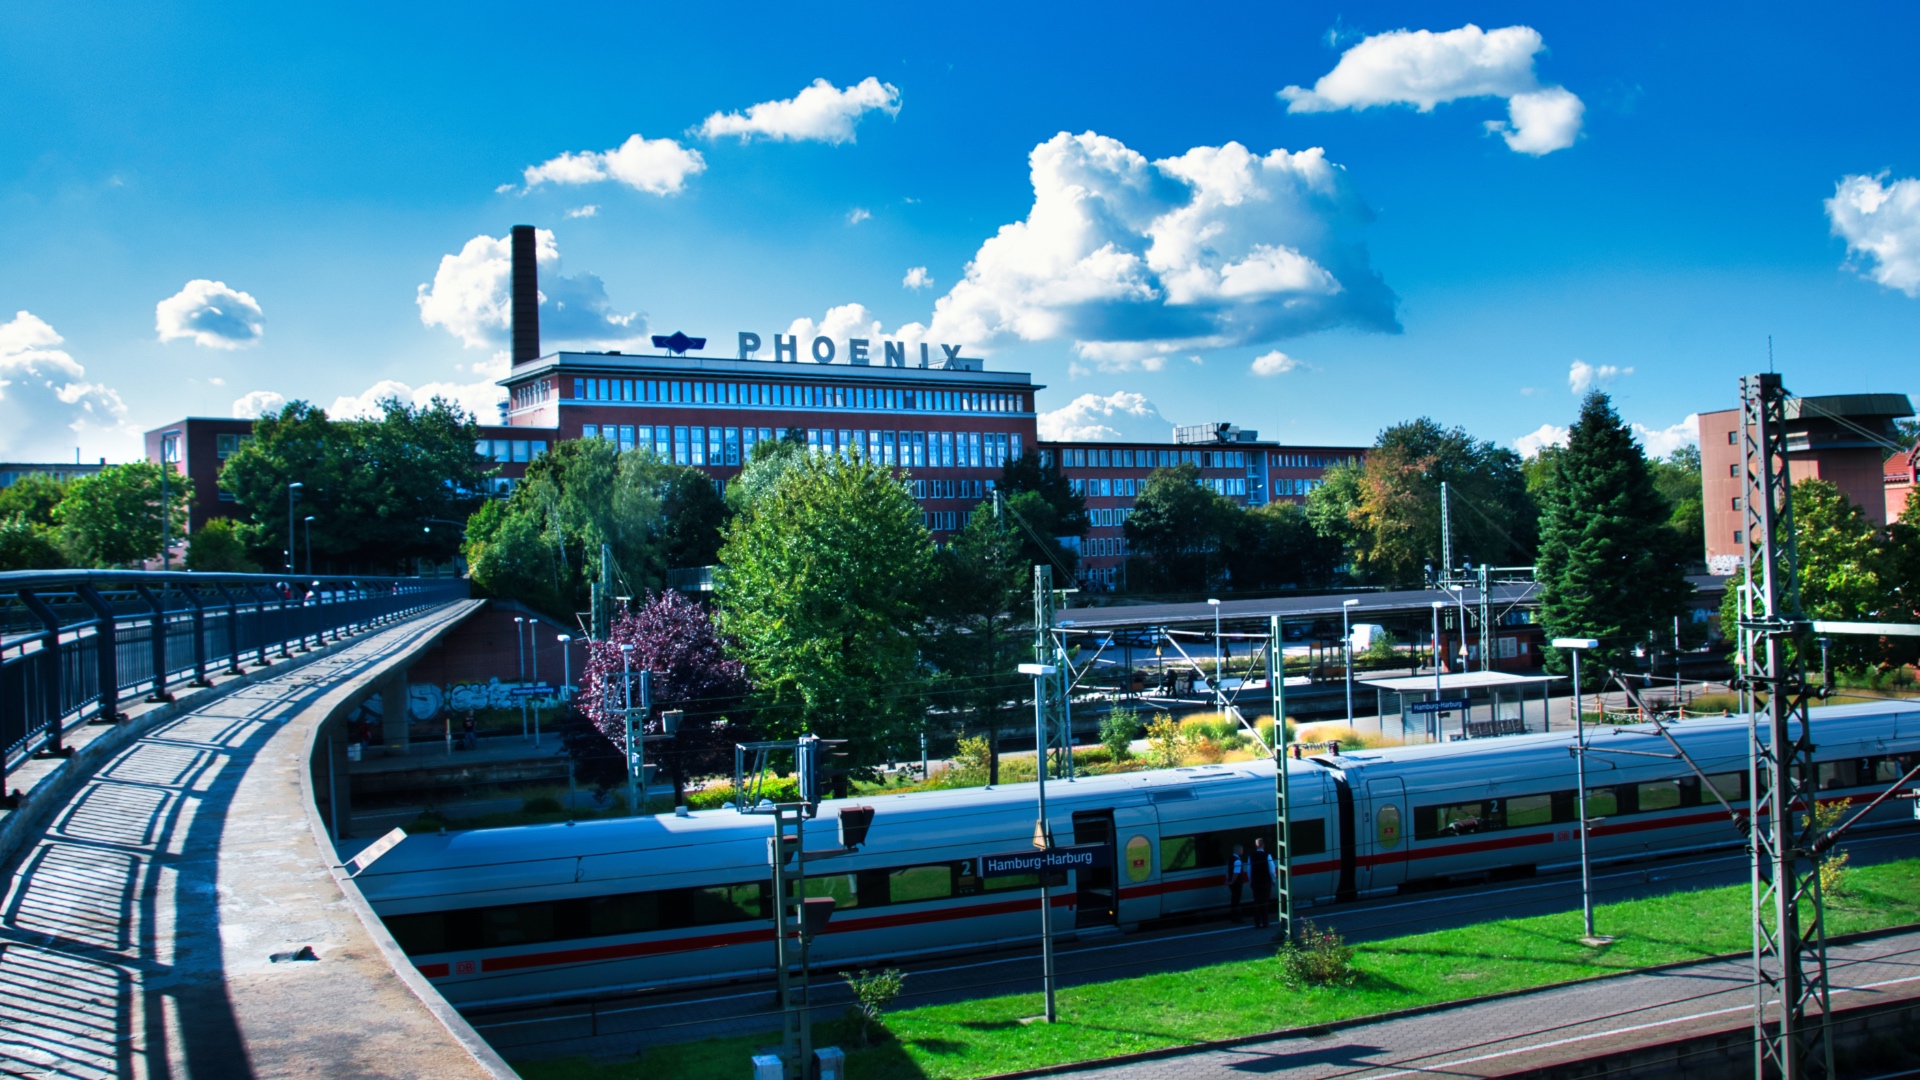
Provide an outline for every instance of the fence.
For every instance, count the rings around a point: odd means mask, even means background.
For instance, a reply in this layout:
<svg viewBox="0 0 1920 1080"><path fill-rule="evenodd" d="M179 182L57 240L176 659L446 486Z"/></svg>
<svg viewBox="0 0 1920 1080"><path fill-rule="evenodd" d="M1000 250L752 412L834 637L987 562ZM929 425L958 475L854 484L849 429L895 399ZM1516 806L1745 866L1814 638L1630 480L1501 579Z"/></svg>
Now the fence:
<svg viewBox="0 0 1920 1080"><path fill-rule="evenodd" d="M27 571L0 574L0 740L7 774L31 756L65 757L64 733L83 722L113 723L124 719L122 702L144 691L147 701L171 701L170 685L205 686L212 671L240 672L248 662L264 667L270 655L285 657L467 595L463 580L355 577L289 579L275 575L120 571Z"/></svg>

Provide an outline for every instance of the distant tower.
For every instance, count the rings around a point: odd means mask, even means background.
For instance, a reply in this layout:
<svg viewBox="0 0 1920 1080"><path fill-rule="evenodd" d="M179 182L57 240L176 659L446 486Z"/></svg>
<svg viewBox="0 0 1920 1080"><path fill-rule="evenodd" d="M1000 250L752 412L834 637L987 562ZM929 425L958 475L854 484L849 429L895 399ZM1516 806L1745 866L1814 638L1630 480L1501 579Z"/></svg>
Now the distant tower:
<svg viewBox="0 0 1920 1080"><path fill-rule="evenodd" d="M511 231L511 311L512 361L515 365L539 359L540 341L538 307L539 299L536 255L536 236L534 226L516 224Z"/></svg>

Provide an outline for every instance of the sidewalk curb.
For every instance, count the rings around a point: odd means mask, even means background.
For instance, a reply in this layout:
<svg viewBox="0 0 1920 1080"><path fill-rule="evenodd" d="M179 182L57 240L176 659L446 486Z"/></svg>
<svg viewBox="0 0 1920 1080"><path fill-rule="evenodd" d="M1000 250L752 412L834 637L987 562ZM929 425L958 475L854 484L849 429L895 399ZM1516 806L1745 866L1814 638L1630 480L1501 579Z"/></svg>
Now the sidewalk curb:
<svg viewBox="0 0 1920 1080"><path fill-rule="evenodd" d="M1013 1080L1069 1074L1103 1068L1164 1059L1282 1039L1318 1037L1338 1031L1587 984L1749 958L1750 951L1673 962L1582 979L1523 988L1300 1027L1288 1028L1231 1038L1190 1043L1108 1057L985 1075L974 1080ZM1844 946L1920 930L1920 922L1826 938L1827 947Z"/></svg>

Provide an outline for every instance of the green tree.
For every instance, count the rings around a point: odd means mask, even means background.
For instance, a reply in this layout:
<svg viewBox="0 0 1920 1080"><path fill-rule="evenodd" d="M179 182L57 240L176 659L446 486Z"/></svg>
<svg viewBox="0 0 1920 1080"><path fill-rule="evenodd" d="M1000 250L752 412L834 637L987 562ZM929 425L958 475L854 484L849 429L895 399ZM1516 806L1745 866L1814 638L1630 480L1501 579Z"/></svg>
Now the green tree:
<svg viewBox="0 0 1920 1080"><path fill-rule="evenodd" d="M1869 517L1831 482L1808 478L1792 485L1795 554L1798 562L1798 598L1800 614L1811 619L1842 621L1905 621L1901 542L1911 534L1896 533L1889 544ZM1872 638L1840 634L1832 639L1831 660L1839 669L1859 669L1882 659L1882 643ZM1722 624L1731 637L1738 622L1739 591L1744 585L1744 572L1731 578L1722 606ZM1809 658L1810 666L1818 666L1818 655Z"/></svg>
<svg viewBox="0 0 1920 1080"><path fill-rule="evenodd" d="M790 429L780 438L756 442L742 472L726 486L725 499L728 510L736 514L744 511L769 493L788 472L805 458L808 452L803 430Z"/></svg>
<svg viewBox="0 0 1920 1080"><path fill-rule="evenodd" d="M817 456L793 470L769 495L729 523L716 584L719 626L744 662L764 728L780 738L806 732L849 740L850 763L866 768L918 730L922 714L922 671L918 645L924 589L933 576L934 554L917 505L889 467Z"/></svg>
<svg viewBox="0 0 1920 1080"><path fill-rule="evenodd" d="M1031 659L1031 608L1033 565L1027 553L1028 539L1012 524L1010 514L996 515L985 506L972 514L966 526L935 554L935 583L928 602L934 630L927 640L926 657L935 672L931 685L936 701L965 719L965 728L984 733L989 744L988 783L998 783L997 723L1010 703L1019 703L1032 681L1018 674L1016 666ZM1028 491L1021 498L1038 498Z"/></svg>
<svg viewBox="0 0 1920 1080"><path fill-rule="evenodd" d="M70 560L78 565L100 567L128 566L160 555L162 534L162 480L160 464L142 461L107 467L98 473L72 481L54 512L60 531L60 545ZM171 505L171 537L183 536L190 493L177 476L168 486L167 500Z"/></svg>
<svg viewBox="0 0 1920 1080"><path fill-rule="evenodd" d="M1439 565L1441 552L1441 484L1448 486L1455 563L1530 561L1535 545L1536 519L1518 454L1487 441L1477 441L1461 428L1446 429L1430 419L1423 418L1384 429L1356 476L1340 478L1353 489L1346 510L1351 532L1353 564L1369 579L1384 584L1413 585L1423 580L1426 565ZM1323 507L1318 517L1325 520L1331 507Z"/></svg>
<svg viewBox="0 0 1920 1080"><path fill-rule="evenodd" d="M1212 588L1226 579L1228 548L1237 536L1241 511L1230 500L1201 485L1198 467L1186 462L1170 468L1157 469L1149 475L1123 528L1132 556L1127 567L1133 587L1154 590L1191 592Z"/></svg>
<svg viewBox="0 0 1920 1080"><path fill-rule="evenodd" d="M1643 451L1604 393L1587 395L1563 453L1557 457L1542 509L1540 550L1536 575L1541 584L1541 613L1550 637L1592 637L1602 643L1582 668L1597 677L1607 667L1627 669L1633 649L1669 627L1691 589L1684 576L1685 560L1678 535L1666 526L1672 509L1656 490ZM1548 670L1565 671L1567 659L1557 650L1547 652Z"/></svg>
<svg viewBox="0 0 1920 1080"><path fill-rule="evenodd" d="M483 502L492 468L475 453L476 424L459 406L437 399L419 409L392 398L383 401L380 419L336 421L308 402L292 401L277 415L256 420L253 437L228 459L220 474L221 487L232 493L244 519L241 537L261 564L276 569L286 565L289 484L300 482L294 514L304 557L309 534L297 519L315 516L310 532L315 570L405 569L414 559L446 560L458 552L461 540L458 526Z"/></svg>
<svg viewBox="0 0 1920 1080"><path fill-rule="evenodd" d="M1228 541L1226 560L1232 583L1235 589L1324 588L1332 586L1344 556L1339 542L1317 533L1303 507L1288 501L1276 501L1237 514L1237 527Z"/></svg>
<svg viewBox="0 0 1920 1080"><path fill-rule="evenodd" d="M1664 459L1649 460L1649 467L1655 487L1672 508L1667 524L1680 538L1690 561L1704 560L1705 544L1704 511L1700 453L1697 446L1684 446Z"/></svg>
<svg viewBox="0 0 1920 1080"><path fill-rule="evenodd" d="M0 519L21 517L27 524L44 528L53 528L56 523L54 512L65 494L66 488L64 484L45 474L34 473L20 476L12 485L0 489Z"/></svg>
<svg viewBox="0 0 1920 1080"><path fill-rule="evenodd" d="M225 518L216 518L209 521L198 531L191 535L185 561L188 569L203 572L229 572L252 573L259 572L261 567L249 557L235 521Z"/></svg>
<svg viewBox="0 0 1920 1080"><path fill-rule="evenodd" d="M1075 549L1061 542L1067 538L1084 537L1089 527L1084 498L1075 492L1052 456L1043 463L1039 451L1031 450L1006 464L996 486L1005 507L1013 511L1013 527L1022 542L1022 558L1031 565L1044 563L1054 565L1057 582L1071 581L1078 561Z"/></svg>
<svg viewBox="0 0 1920 1080"><path fill-rule="evenodd" d="M67 564L65 558L54 541L52 532L29 521L18 513L0 517L0 571L8 571L64 568Z"/></svg>
<svg viewBox="0 0 1920 1080"><path fill-rule="evenodd" d="M676 468L664 479L661 501L663 533L661 537L662 555L668 568L687 568L709 566L716 562L729 512L712 479L698 469Z"/></svg>

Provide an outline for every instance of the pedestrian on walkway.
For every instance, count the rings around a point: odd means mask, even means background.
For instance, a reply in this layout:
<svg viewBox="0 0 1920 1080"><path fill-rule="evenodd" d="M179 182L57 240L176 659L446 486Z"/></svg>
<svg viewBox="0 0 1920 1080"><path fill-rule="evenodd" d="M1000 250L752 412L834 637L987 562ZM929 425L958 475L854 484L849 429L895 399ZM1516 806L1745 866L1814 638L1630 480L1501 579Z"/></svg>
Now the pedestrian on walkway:
<svg viewBox="0 0 1920 1080"><path fill-rule="evenodd" d="M1226 883L1230 891L1230 914L1233 921L1237 923L1241 920L1240 909L1243 889L1248 881L1247 861L1243 845L1235 844L1229 864Z"/></svg>
<svg viewBox="0 0 1920 1080"><path fill-rule="evenodd" d="M461 739L462 748L469 751L477 749L477 727L475 715L472 711L468 711L463 722L463 731Z"/></svg>
<svg viewBox="0 0 1920 1080"><path fill-rule="evenodd" d="M1270 925L1271 899L1277 875L1277 864L1272 855L1265 847L1263 837L1255 837L1253 855L1248 861L1248 873L1254 907L1254 925L1256 929L1265 928Z"/></svg>

